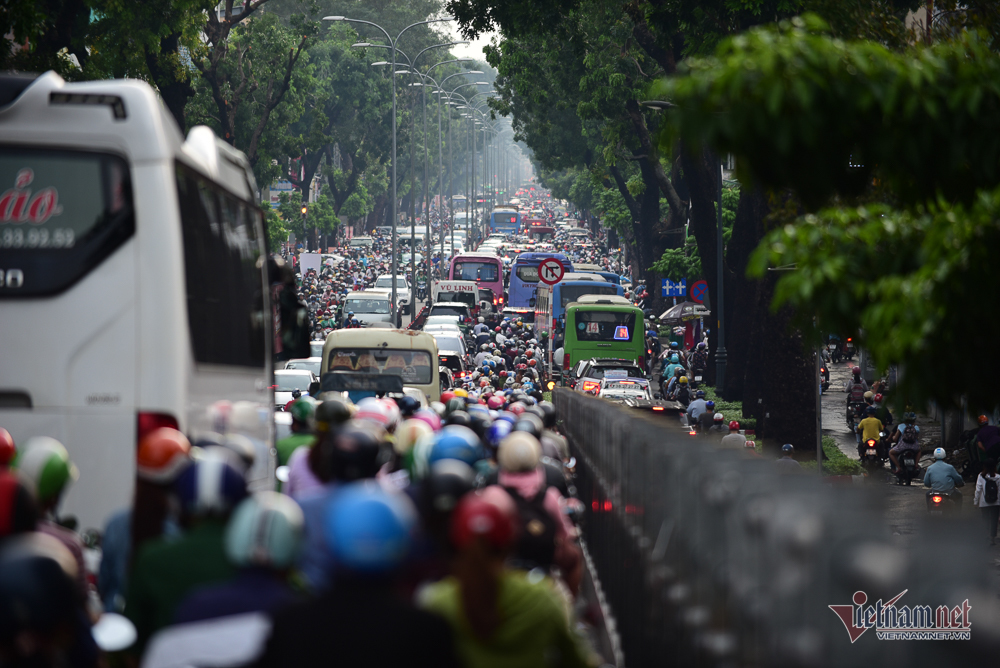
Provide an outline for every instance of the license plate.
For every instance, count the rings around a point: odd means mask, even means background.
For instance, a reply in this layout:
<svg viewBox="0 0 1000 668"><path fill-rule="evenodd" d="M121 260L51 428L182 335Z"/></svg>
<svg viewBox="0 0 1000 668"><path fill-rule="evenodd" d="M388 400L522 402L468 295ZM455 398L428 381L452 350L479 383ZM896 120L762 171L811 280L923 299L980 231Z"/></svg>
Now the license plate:
<svg viewBox="0 0 1000 668"><path fill-rule="evenodd" d="M702 380L702 376L695 376L694 378L695 382L701 382Z"/></svg>
<svg viewBox="0 0 1000 668"><path fill-rule="evenodd" d="M852 349L854 348L854 344L852 343L848 343L847 342L846 347Z"/></svg>
<svg viewBox="0 0 1000 668"><path fill-rule="evenodd" d="M941 516L944 512L940 510L931 510L929 515L936 516Z"/></svg>
<svg viewBox="0 0 1000 668"><path fill-rule="evenodd" d="M875 456L877 453L875 449L869 449L868 451L867 449L866 455L873 456Z"/></svg>
<svg viewBox="0 0 1000 668"><path fill-rule="evenodd" d="M828 350L835 350L837 349L837 345L835 344L829 344L828 346Z"/></svg>

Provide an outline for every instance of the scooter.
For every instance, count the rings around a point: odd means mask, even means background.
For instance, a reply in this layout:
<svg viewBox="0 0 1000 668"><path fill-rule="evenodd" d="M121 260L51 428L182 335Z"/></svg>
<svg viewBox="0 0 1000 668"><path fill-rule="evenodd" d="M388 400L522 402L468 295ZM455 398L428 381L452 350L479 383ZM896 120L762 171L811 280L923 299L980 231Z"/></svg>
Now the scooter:
<svg viewBox="0 0 1000 668"><path fill-rule="evenodd" d="M867 407L867 403L863 402L852 402L847 405L846 416L847 426L856 434L857 423L863 418Z"/></svg>
<svg viewBox="0 0 1000 668"><path fill-rule="evenodd" d="M867 439L861 449L861 462L864 467L871 469L883 468L883 459L879 452L879 442L875 439Z"/></svg>
<svg viewBox="0 0 1000 668"><path fill-rule="evenodd" d="M941 516L953 514L960 512L962 501L962 495L954 489L948 492L942 492L928 491L926 494L926 503L930 516Z"/></svg>
<svg viewBox="0 0 1000 668"><path fill-rule="evenodd" d="M852 337L848 337L843 345L842 354L843 357L848 360L852 360L855 354L855 346L853 342Z"/></svg>
<svg viewBox="0 0 1000 668"><path fill-rule="evenodd" d="M820 368L820 374L822 379L821 383L821 387L824 392L829 389L830 385L830 375L829 370L824 363Z"/></svg>
<svg viewBox="0 0 1000 668"><path fill-rule="evenodd" d="M897 478L897 484L910 486L912 480L918 476L919 472L919 468L917 464L919 456L919 451L908 449L901 452L899 457L900 463L900 469L896 472Z"/></svg>

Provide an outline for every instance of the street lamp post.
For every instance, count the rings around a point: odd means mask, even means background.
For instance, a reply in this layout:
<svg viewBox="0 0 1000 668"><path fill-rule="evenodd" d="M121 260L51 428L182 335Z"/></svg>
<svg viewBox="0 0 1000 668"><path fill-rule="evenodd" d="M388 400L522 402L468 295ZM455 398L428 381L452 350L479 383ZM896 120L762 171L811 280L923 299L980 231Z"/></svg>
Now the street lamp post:
<svg viewBox="0 0 1000 668"><path fill-rule="evenodd" d="M348 18L343 16L329 16L322 19L326 21L358 23L372 26L379 29L386 37L391 48L392 84L392 147L391 168L392 190L392 234L391 245L392 303L397 312L394 316L394 324L398 323L397 278L398 273L397 242L397 188L396 169L397 129L396 90L395 78L396 74L396 46L403 33L414 26L438 22L453 21L449 18L431 19L413 23L402 29L394 41L384 28L379 25L369 21Z"/></svg>
<svg viewBox="0 0 1000 668"><path fill-rule="evenodd" d="M718 314L718 338L716 354L716 390L719 395L723 397L725 376L727 363L727 353L725 348L724 289L723 244L722 188L723 184L723 162L719 160L718 182L717 227L717 292L718 302L716 306Z"/></svg>

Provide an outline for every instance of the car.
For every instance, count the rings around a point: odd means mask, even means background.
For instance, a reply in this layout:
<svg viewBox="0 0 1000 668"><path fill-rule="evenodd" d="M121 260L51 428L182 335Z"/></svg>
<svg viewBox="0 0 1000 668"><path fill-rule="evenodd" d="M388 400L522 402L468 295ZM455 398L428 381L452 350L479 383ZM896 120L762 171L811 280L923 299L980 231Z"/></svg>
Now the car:
<svg viewBox="0 0 1000 668"><path fill-rule="evenodd" d="M622 403L637 400L652 402L653 398L648 380L644 378L631 377L624 371L611 370L599 381L600 385L597 391L598 397Z"/></svg>
<svg viewBox="0 0 1000 668"><path fill-rule="evenodd" d="M464 338L449 331L445 332L433 332L429 332L435 339L437 343L439 351L444 350L457 351L463 356L467 354L467 350Z"/></svg>
<svg viewBox="0 0 1000 668"><path fill-rule="evenodd" d="M320 339L316 340L310 340L310 357L322 357L323 347L325 343L325 339Z"/></svg>
<svg viewBox="0 0 1000 668"><path fill-rule="evenodd" d="M431 305L428 315L430 317L443 315L458 316L463 324L468 324L472 322L472 313L469 305L462 302L438 302Z"/></svg>
<svg viewBox="0 0 1000 668"><path fill-rule="evenodd" d="M321 373L322 351L320 348L320 355L308 358L300 358L289 360L285 363L284 369L288 370L301 369L306 369L312 372L315 376L319 377Z"/></svg>
<svg viewBox="0 0 1000 668"><path fill-rule="evenodd" d="M355 236L350 239L349 244L350 247L370 247L374 245L374 240L369 236Z"/></svg>
<svg viewBox="0 0 1000 668"><path fill-rule="evenodd" d="M574 382L573 388L579 391L586 392L599 389L600 382L608 371L624 371L628 377L645 378L645 373L634 361L625 359L601 358L592 358L587 360L581 360L573 370Z"/></svg>
<svg viewBox="0 0 1000 668"><path fill-rule="evenodd" d="M410 312L410 304L411 288L405 276L397 274L396 278L397 298L398 305L401 313L406 314ZM392 290L392 274L384 274L377 277L373 288L383 290Z"/></svg>
<svg viewBox="0 0 1000 668"><path fill-rule="evenodd" d="M454 380L459 380L467 376L470 372L465 362L466 358L465 354L459 351L445 349L441 340L438 340L439 348L439 365L446 367L451 371Z"/></svg>
<svg viewBox="0 0 1000 668"><path fill-rule="evenodd" d="M433 323L431 324L425 324L422 331L432 334L446 334L459 337L463 337L463 333L456 323Z"/></svg>
<svg viewBox="0 0 1000 668"><path fill-rule="evenodd" d="M311 384L319 379L309 369L283 369L274 371L274 387L275 407L282 409L293 398L292 394L294 390L299 390L303 396L308 395Z"/></svg>

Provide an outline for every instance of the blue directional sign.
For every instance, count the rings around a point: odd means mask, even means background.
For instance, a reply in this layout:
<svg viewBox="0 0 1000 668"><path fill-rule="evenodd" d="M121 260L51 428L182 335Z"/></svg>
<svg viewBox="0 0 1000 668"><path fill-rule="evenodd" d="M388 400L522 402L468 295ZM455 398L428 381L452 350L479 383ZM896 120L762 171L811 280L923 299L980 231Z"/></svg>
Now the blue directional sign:
<svg viewBox="0 0 1000 668"><path fill-rule="evenodd" d="M678 282L673 282L668 279L663 279L662 282L661 296L666 297L684 297L687 293L686 279L682 279Z"/></svg>

